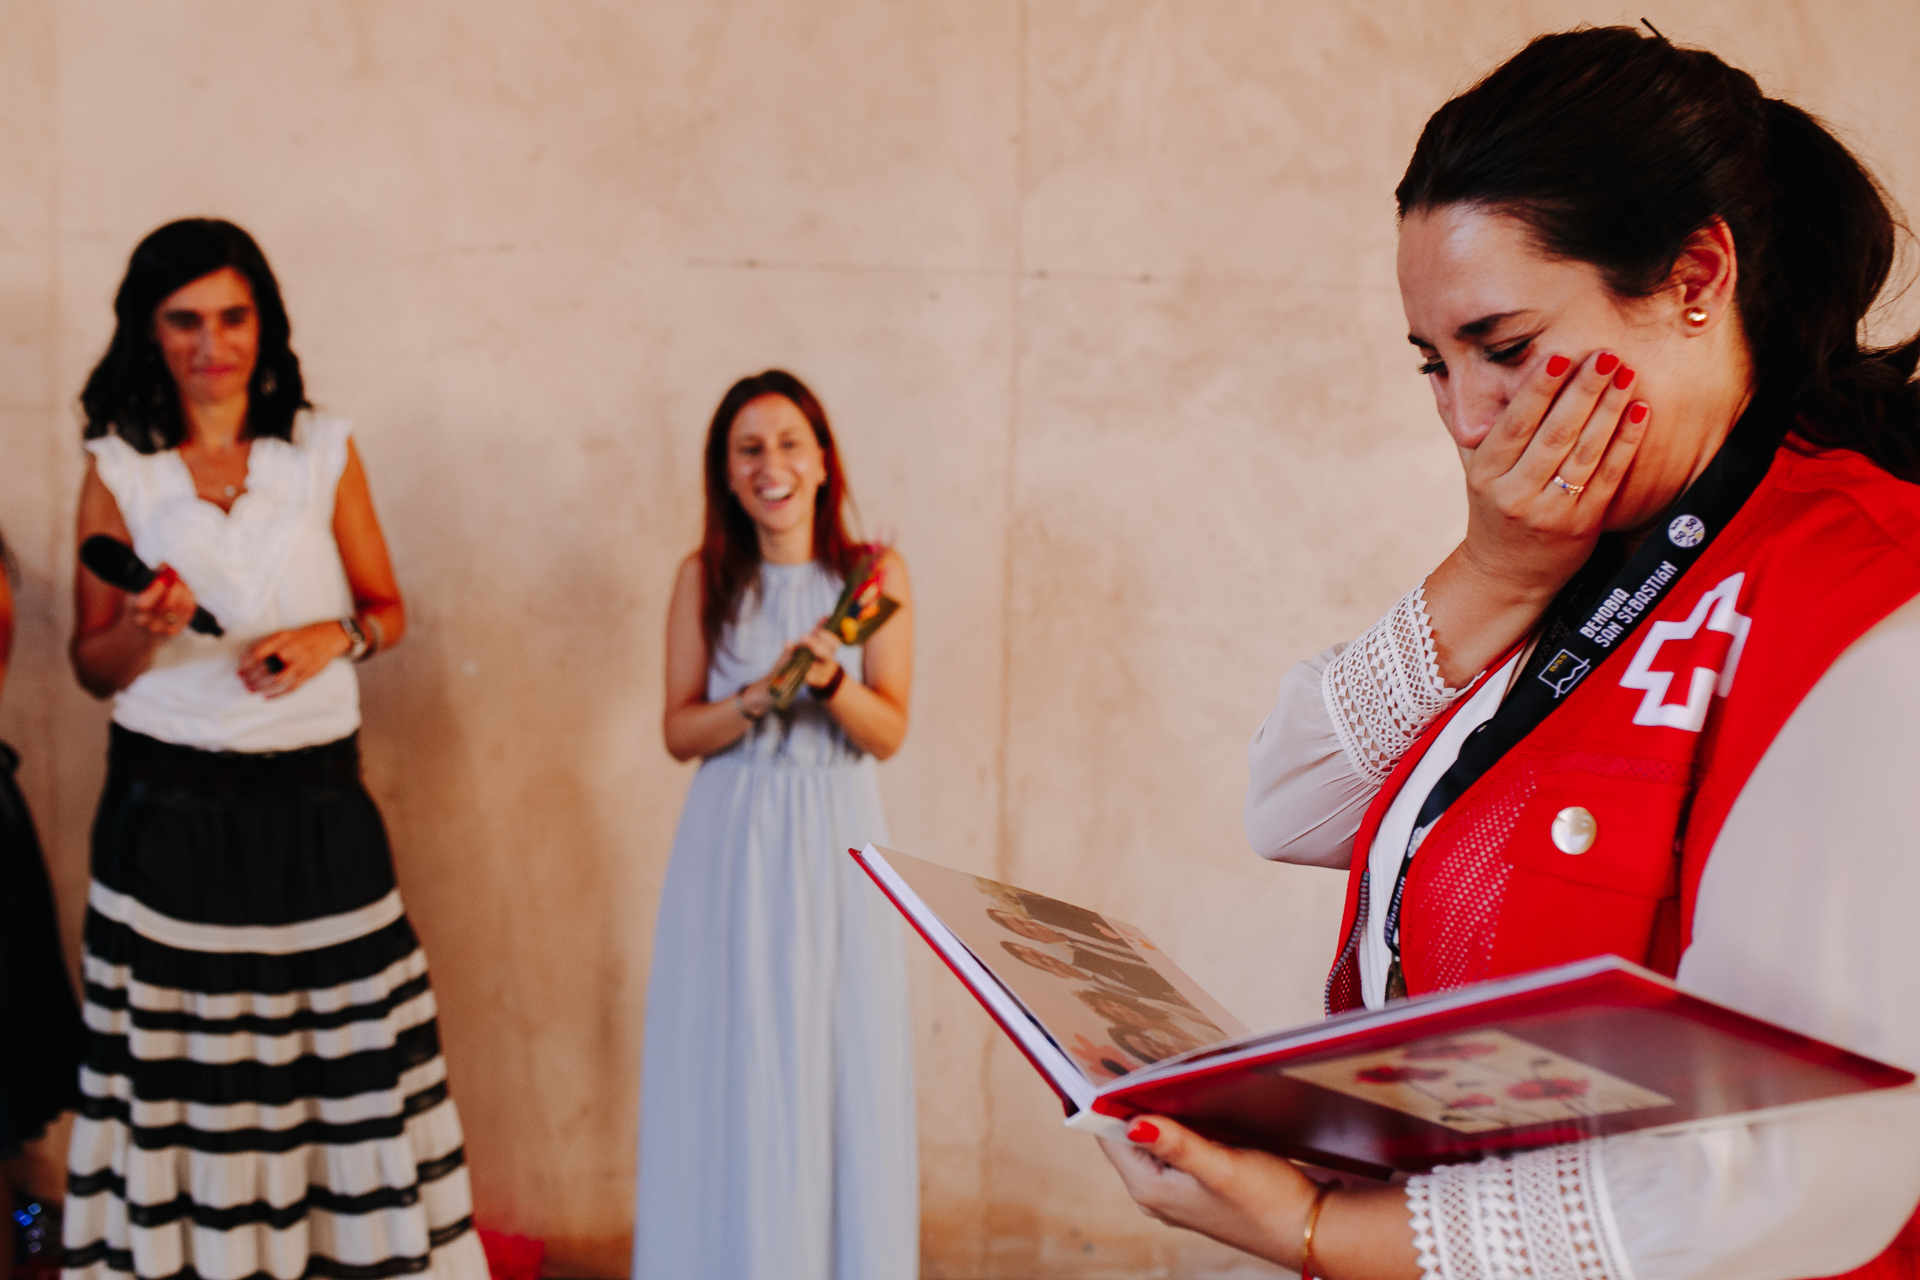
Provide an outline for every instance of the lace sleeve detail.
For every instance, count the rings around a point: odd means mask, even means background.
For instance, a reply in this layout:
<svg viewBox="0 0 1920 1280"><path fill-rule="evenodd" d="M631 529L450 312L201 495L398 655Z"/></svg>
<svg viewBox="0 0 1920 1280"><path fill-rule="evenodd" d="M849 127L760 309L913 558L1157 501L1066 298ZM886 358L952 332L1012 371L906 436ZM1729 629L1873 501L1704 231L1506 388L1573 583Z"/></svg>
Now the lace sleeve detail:
<svg viewBox="0 0 1920 1280"><path fill-rule="evenodd" d="M1335 732L1359 775L1376 786L1381 785L1421 732L1465 690L1448 688L1439 671L1422 585L1406 595L1377 623L1348 646L1324 670L1321 693Z"/></svg>
<svg viewBox="0 0 1920 1280"><path fill-rule="evenodd" d="M1583 1143L1531 1152L1510 1159L1446 1166L1408 1181L1407 1196L1422 1280L1634 1280L1607 1205L1597 1143Z"/></svg>

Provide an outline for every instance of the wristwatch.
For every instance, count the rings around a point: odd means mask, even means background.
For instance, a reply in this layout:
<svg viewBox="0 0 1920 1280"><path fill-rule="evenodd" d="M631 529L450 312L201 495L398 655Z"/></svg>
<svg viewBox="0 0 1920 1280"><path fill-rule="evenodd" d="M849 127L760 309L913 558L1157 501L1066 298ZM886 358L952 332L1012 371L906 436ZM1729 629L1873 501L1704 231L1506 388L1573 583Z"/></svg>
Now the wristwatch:
<svg viewBox="0 0 1920 1280"><path fill-rule="evenodd" d="M845 679L846 671L843 666L836 666L836 670L833 676L822 686L809 686L808 691L814 699L823 703L830 701L840 688Z"/></svg>
<svg viewBox="0 0 1920 1280"><path fill-rule="evenodd" d="M339 619L339 624L349 639L349 649L346 655L351 661L358 662L366 655L369 647L369 639L355 617L349 615Z"/></svg>

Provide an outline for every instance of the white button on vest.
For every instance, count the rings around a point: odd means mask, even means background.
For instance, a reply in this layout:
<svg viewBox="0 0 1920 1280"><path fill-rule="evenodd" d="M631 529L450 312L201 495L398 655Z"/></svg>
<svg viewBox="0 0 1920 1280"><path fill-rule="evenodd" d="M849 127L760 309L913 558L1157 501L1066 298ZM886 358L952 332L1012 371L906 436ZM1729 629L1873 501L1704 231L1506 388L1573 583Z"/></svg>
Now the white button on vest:
<svg viewBox="0 0 1920 1280"><path fill-rule="evenodd" d="M1571 856L1586 853L1597 840L1598 823L1590 811L1583 807L1574 806L1560 810L1552 821L1551 834L1554 845L1561 851Z"/></svg>

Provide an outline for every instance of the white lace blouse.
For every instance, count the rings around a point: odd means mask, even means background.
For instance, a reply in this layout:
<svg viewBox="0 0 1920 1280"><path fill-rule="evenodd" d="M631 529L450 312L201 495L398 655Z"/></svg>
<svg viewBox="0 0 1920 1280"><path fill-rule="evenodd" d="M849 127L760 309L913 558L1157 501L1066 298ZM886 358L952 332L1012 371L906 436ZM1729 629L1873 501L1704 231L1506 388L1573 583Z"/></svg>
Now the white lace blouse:
<svg viewBox="0 0 1920 1280"><path fill-rule="evenodd" d="M1847 650L1789 719L1735 803L1708 859L1678 980L1686 988L1804 1032L1912 1069L1920 1064L1920 787L1915 784L1914 726L1920 723L1920 600L1903 607ZM1920 1088L1841 1099L1781 1118L1712 1124L1681 1133L1621 1136L1504 1159L1445 1167L1408 1184L1419 1263L1428 1280L1787 1280L1841 1274L1876 1256L1920 1204ZM1256 851L1271 859L1346 869L1363 812L1393 765L1455 695L1440 678L1421 594L1416 589L1365 635L1288 670L1275 708L1252 740L1245 826ZM1445 771L1466 732L1496 710L1507 681L1496 672L1417 767ZM1361 949L1362 985L1370 1004L1380 1002L1385 943L1369 937ZM1392 885L1398 861L1380 875L1383 842L1375 841L1371 886ZM1409 808L1425 798L1406 787Z"/></svg>
<svg viewBox="0 0 1920 1280"><path fill-rule="evenodd" d="M144 455L114 435L87 442L98 473L119 507L137 553L149 566L171 565L226 632L220 639L187 630L157 647L149 668L114 697L113 721L129 729L174 744L209 750L260 752L295 749L337 740L357 730L360 720L356 672L343 656L290 694L270 699L247 691L237 674L241 654L266 634L352 613L352 598L332 528L337 487L346 464L350 425L341 419L303 412L297 420L292 441L258 438L250 448L246 487L228 513L197 496L190 473L176 450Z"/></svg>

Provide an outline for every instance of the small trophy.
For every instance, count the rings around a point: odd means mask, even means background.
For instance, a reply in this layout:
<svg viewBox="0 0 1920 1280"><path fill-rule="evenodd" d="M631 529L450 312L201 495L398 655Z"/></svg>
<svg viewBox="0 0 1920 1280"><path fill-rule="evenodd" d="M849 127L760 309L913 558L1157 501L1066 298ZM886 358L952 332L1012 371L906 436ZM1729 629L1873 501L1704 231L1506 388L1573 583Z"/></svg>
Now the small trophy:
<svg viewBox="0 0 1920 1280"><path fill-rule="evenodd" d="M823 628L836 635L848 646L862 646L899 608L899 602L881 592L879 570L880 548L863 557L847 580L847 585ZM769 690L774 709L784 712L790 709L815 658L811 650L801 646L793 652L777 671Z"/></svg>

